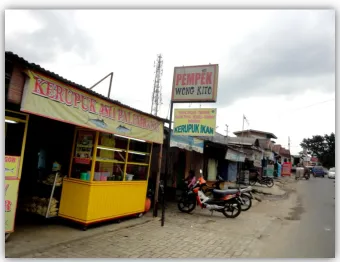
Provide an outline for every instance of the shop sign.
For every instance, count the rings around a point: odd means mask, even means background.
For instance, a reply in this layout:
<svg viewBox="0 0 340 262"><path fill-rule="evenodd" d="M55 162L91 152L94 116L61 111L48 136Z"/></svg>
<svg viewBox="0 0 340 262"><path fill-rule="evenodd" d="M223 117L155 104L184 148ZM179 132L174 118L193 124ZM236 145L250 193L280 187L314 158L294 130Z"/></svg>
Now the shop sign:
<svg viewBox="0 0 340 262"><path fill-rule="evenodd" d="M199 153L203 153L204 145L204 141L190 136L181 136L173 135L172 133L170 140L170 147L176 147L190 151L195 151Z"/></svg>
<svg viewBox="0 0 340 262"><path fill-rule="evenodd" d="M93 144L94 137L92 132L80 131L78 133L78 137L76 146L75 157L74 162L78 164L90 164L91 160Z"/></svg>
<svg viewBox="0 0 340 262"><path fill-rule="evenodd" d="M181 136L214 136L215 132L216 124L216 108L201 108L197 109L174 109L174 134Z"/></svg>
<svg viewBox="0 0 340 262"><path fill-rule="evenodd" d="M8 179L17 179L19 174L18 175L20 162L20 157L16 156L5 156L5 178Z"/></svg>
<svg viewBox="0 0 340 262"><path fill-rule="evenodd" d="M172 102L216 102L217 98L218 74L219 68L217 64L212 65L191 66L183 67L175 67L174 70L173 86L172 93Z"/></svg>
<svg viewBox="0 0 340 262"><path fill-rule="evenodd" d="M281 175L284 176L290 176L291 174L291 172L292 164L288 162L286 162L282 164L282 168Z"/></svg>
<svg viewBox="0 0 340 262"><path fill-rule="evenodd" d="M29 79L26 83L23 97L21 105L21 111L31 113L60 121L95 130L144 140L161 144L163 143L163 123L155 119L118 105L101 99L38 73L32 71L28 71Z"/></svg>
<svg viewBox="0 0 340 262"><path fill-rule="evenodd" d="M228 160L236 162L244 162L245 160L245 155L241 153L238 153L229 149L228 149L226 154L225 159Z"/></svg>
<svg viewBox="0 0 340 262"><path fill-rule="evenodd" d="M18 191L19 184L20 180L18 179L12 180L5 180L5 231L6 233L10 233L14 231L15 217L17 205Z"/></svg>
<svg viewBox="0 0 340 262"><path fill-rule="evenodd" d="M274 175L274 165L267 165L266 172L266 176L271 177L275 176Z"/></svg>

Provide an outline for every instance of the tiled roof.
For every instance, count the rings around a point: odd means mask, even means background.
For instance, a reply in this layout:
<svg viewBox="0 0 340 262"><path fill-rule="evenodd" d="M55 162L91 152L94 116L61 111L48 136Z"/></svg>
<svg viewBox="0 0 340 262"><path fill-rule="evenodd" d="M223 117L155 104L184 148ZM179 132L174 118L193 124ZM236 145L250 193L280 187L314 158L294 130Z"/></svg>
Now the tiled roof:
<svg viewBox="0 0 340 262"><path fill-rule="evenodd" d="M34 63L31 63L27 61L23 58L18 55L13 53L13 52L6 51L5 54L5 60L8 61L19 64L28 69L36 71L42 73L66 84L76 88L82 91L95 96L102 99L115 104L137 112L141 114L145 115L163 122L169 123L169 120L158 117L142 111L131 107L124 104L116 100L111 99L100 94L84 86L80 85L62 77L62 76L50 71L43 68L41 66Z"/></svg>

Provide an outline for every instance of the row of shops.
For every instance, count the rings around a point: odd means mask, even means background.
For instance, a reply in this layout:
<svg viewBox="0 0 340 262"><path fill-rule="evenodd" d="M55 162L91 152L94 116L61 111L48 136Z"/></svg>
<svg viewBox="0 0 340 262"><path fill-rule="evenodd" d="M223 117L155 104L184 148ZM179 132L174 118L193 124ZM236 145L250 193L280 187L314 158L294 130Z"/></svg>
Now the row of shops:
<svg viewBox="0 0 340 262"><path fill-rule="evenodd" d="M252 137L226 137L217 133L210 137L175 136L163 125L169 121L135 109L99 94L63 78L10 52L5 52L6 83L5 126L5 181L6 233L12 233L17 223L24 223L30 216L38 216L46 218L58 217L76 222L86 227L91 224L122 217L138 215L145 211L145 201L148 187L155 187L166 172L167 198L175 197L178 190L182 188L184 179L188 176L190 170L195 170L196 176L203 175L208 182L214 182L219 175L228 183L234 183L246 173L264 172L275 158L275 153L267 147L269 140ZM170 152L166 139L170 134ZM168 172L164 169L168 158Z"/></svg>

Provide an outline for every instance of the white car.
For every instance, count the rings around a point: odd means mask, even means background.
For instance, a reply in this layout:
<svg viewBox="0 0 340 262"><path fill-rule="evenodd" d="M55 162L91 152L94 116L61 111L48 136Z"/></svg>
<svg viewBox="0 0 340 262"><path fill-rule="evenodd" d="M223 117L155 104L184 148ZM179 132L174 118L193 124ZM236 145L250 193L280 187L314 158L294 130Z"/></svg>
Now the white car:
<svg viewBox="0 0 340 262"><path fill-rule="evenodd" d="M335 179L335 168L330 168L329 172L328 173L328 178L330 179L332 179L330 178Z"/></svg>

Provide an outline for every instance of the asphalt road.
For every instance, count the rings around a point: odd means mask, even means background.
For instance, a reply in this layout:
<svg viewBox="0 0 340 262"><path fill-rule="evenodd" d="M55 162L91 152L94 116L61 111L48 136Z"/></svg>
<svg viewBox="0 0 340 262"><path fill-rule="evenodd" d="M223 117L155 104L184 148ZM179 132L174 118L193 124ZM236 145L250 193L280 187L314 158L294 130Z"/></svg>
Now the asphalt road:
<svg viewBox="0 0 340 262"><path fill-rule="evenodd" d="M298 181L297 187L298 201L297 205L285 219L290 220L289 226L282 229L280 233L276 236L276 240L271 249L269 257L286 258L335 258L335 194L334 179L322 178L312 178L309 181L304 180Z"/></svg>

